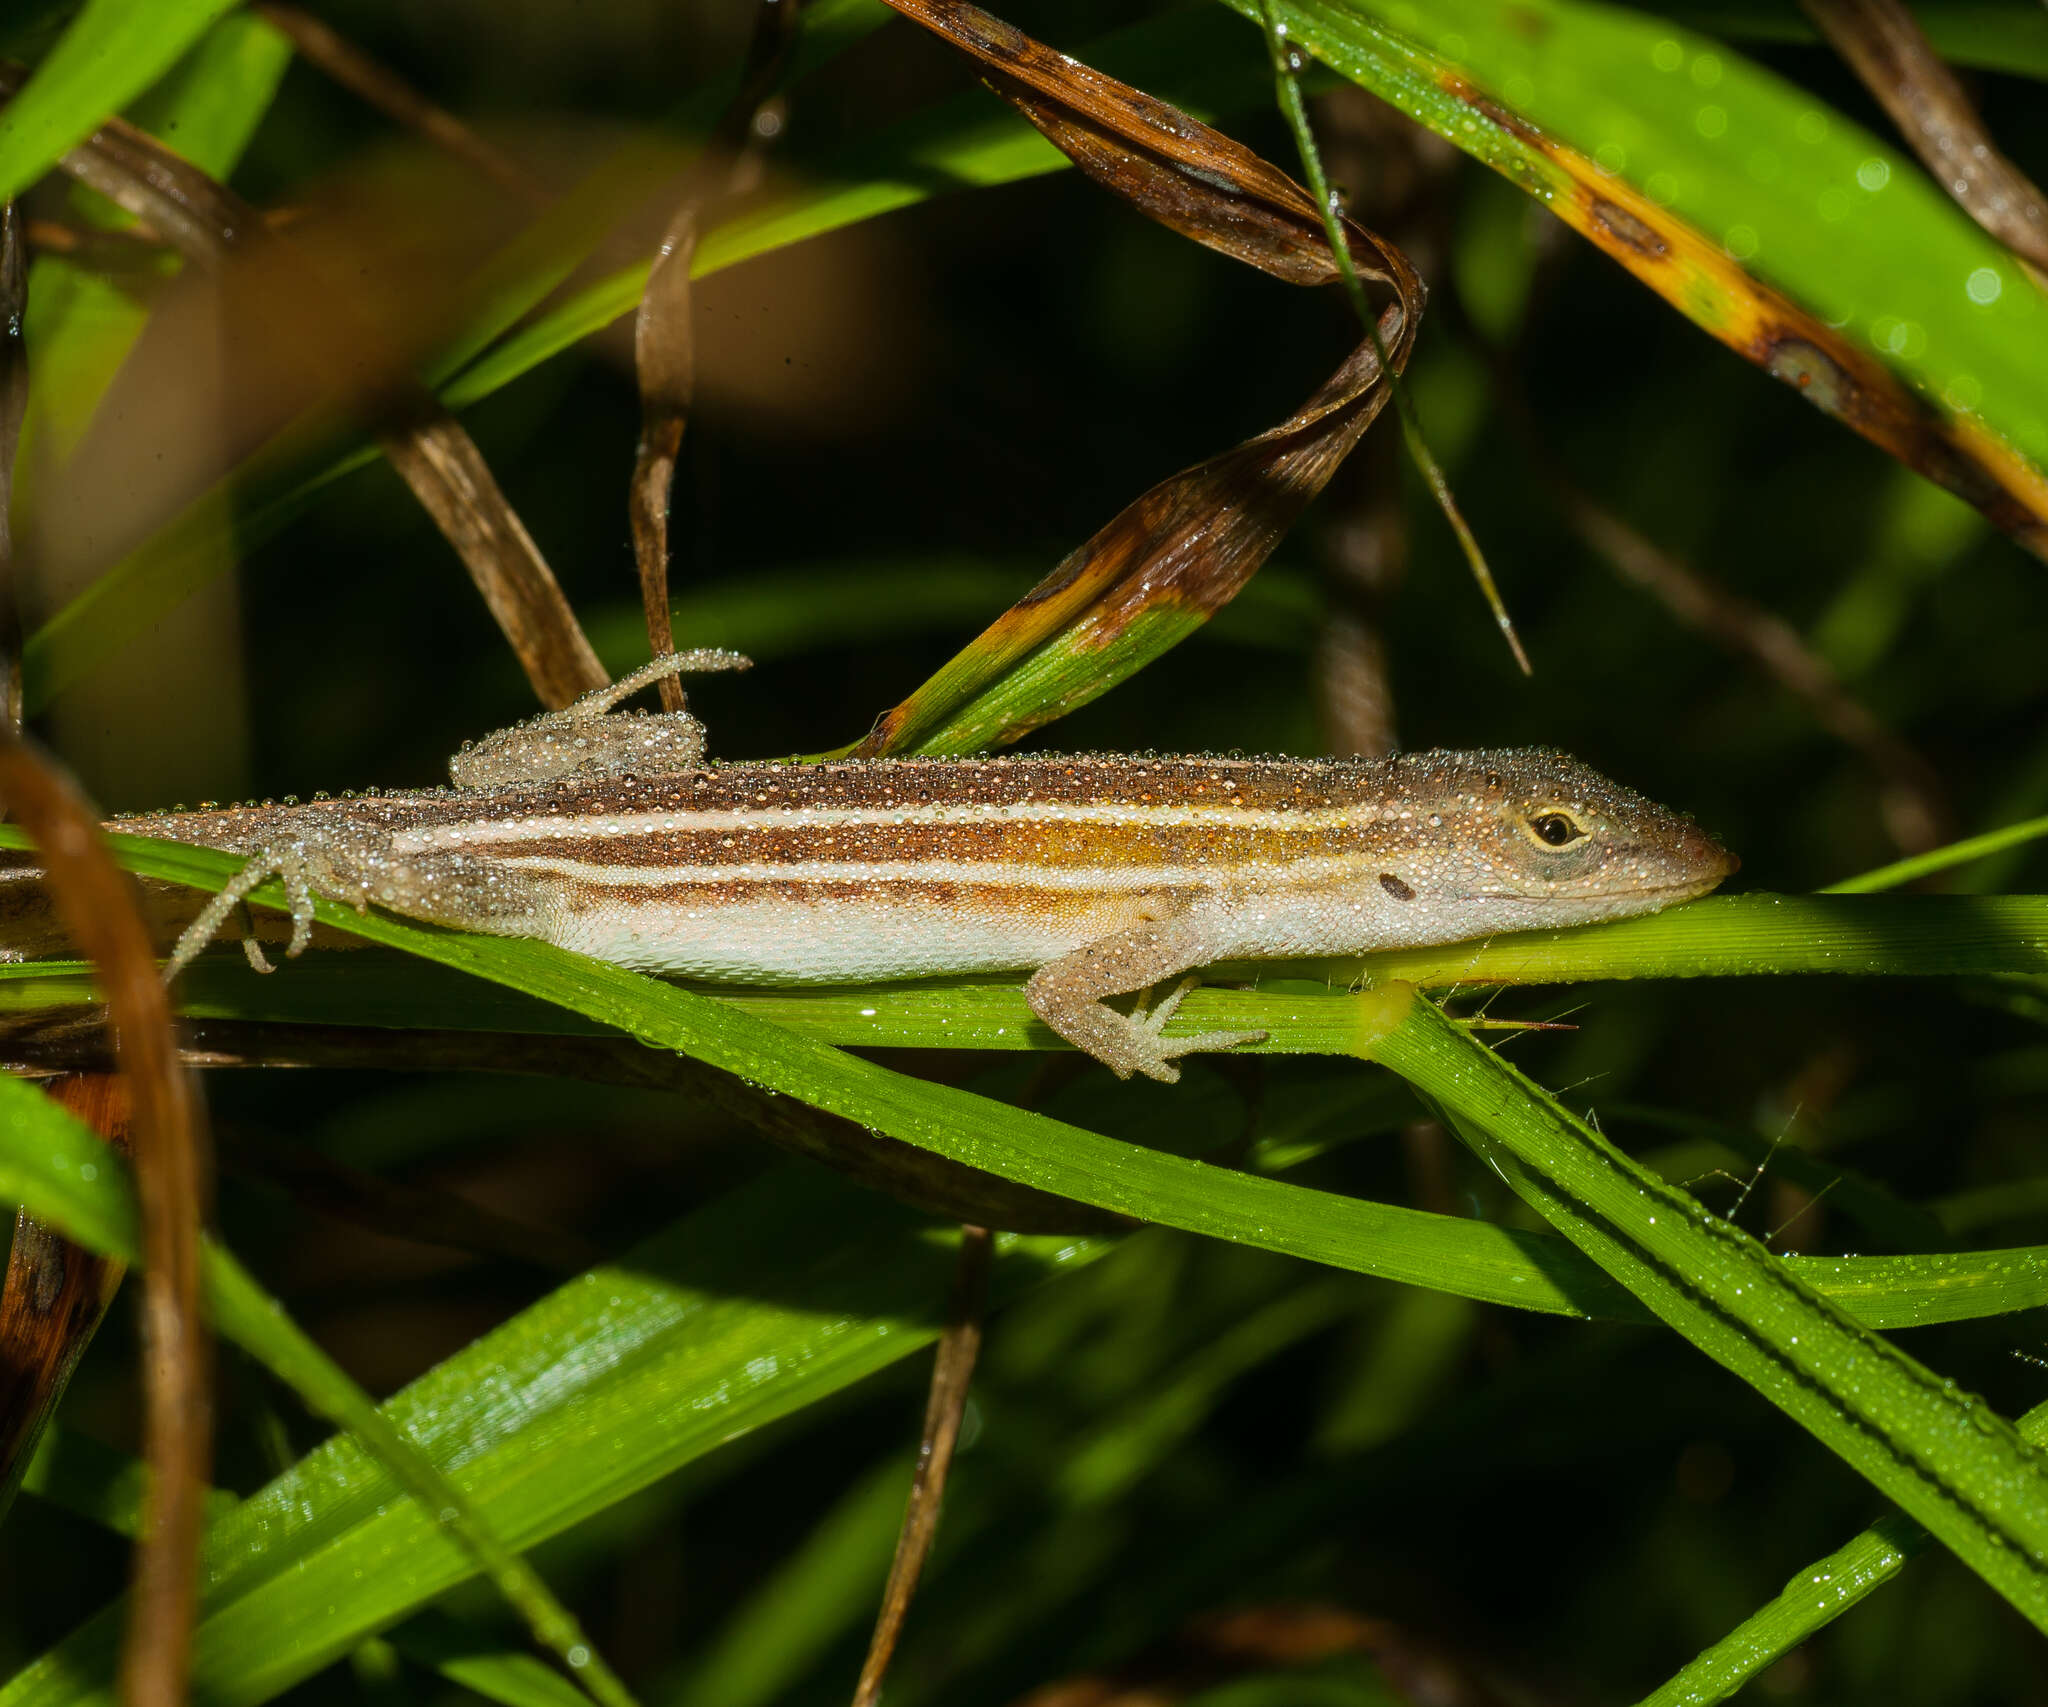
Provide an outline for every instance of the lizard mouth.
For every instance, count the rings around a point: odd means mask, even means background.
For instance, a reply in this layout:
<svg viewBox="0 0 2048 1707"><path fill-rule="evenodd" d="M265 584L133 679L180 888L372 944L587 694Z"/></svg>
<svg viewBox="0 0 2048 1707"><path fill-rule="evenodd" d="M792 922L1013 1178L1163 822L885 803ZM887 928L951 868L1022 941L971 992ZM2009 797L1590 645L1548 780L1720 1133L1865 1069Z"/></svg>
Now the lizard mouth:
<svg viewBox="0 0 2048 1707"><path fill-rule="evenodd" d="M1541 905L1564 905L1588 900L1630 898L1660 898L1671 901L1695 898L1711 892L1725 879L1720 874L1660 885L1634 885L1624 888L1581 891L1573 893L1499 891L1473 891L1471 898L1509 901Z"/></svg>

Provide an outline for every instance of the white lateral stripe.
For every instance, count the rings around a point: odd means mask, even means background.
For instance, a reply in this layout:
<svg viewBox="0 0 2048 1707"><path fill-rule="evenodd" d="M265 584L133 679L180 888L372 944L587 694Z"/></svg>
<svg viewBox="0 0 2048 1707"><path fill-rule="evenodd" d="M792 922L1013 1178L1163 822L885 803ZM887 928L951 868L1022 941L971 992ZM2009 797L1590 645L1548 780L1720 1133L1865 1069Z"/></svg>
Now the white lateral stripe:
<svg viewBox="0 0 2048 1707"><path fill-rule="evenodd" d="M1029 864L959 861L736 862L731 864L657 867L611 866L543 855L510 856L493 863L517 870L543 872L606 888L660 888L745 883L774 884L953 884L1101 892L1220 885L1247 877L1267 879L1265 887L1294 889L1328 879L1360 876L1371 864L1354 857L1287 860L1283 865L1255 862L1178 866L1134 866L1118 863L1071 869Z"/></svg>
<svg viewBox="0 0 2048 1707"><path fill-rule="evenodd" d="M1027 802L995 805L932 803L856 808L785 806L714 810L690 808L577 817L557 816L507 820L480 819L400 830L393 835L393 852L407 854L463 849L479 843L499 844L674 831L690 833L924 826L966 826L994 822L1102 824L1173 828L1232 827L1279 830L1308 830L1383 822L1379 807L1370 805L1294 810L1254 810L1223 800L1203 805ZM1396 811L1412 818L1412 806Z"/></svg>

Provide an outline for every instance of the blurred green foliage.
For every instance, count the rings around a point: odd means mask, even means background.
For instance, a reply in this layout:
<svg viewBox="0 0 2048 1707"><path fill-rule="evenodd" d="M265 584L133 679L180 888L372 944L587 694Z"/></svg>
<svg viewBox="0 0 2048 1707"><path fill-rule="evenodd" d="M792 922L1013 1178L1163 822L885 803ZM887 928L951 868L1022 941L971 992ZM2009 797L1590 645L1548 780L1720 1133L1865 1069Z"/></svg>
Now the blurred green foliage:
<svg viewBox="0 0 2048 1707"><path fill-rule="evenodd" d="M1468 1669L1472 1700L1630 1701L1652 1689L1884 1510L1867 1484L1740 1383L1662 1330L1540 1317L1176 1232L1054 1258L996 1314L944 1525L889 1700L1006 1702L1078 1673L1173 1679L1205 1707L1410 1700L1404 1664ZM1115 749L1326 751L1332 615L1361 608L1343 553L1363 517L1395 530L1406 571L1374 598L1404 745L1555 744L1698 816L1744 856L1741 887L1809 890L1895 857L1880 781L1803 704L1617 578L1571 526L1467 329L1505 349L1546 451L1588 493L1694 569L1784 618L1937 776L1957 830L2048 812L2048 588L2042 564L1690 326L1486 168L1371 117L1321 83L1332 167L1362 217L1408 248L1437 294L1410 377L1426 426L1489 553L1538 669L1519 677L1383 425L1245 598L1187 644L1040 741ZM675 501L679 640L753 649L757 671L692 687L722 755L812 751L848 740L1144 486L1286 414L1356 337L1341 298L1288 291L1172 238L1045 161L1031 180L927 200L715 274L697 298L702 387ZM1504 996L1496 1015L1569 1018L1576 1030L1516 1038L1512 1059L1647 1160L1779 1247L1830 1255L1880 1244L1859 1186L1935 1248L2048 1243L2048 990L2007 980L1695 980ZM338 477L253 544L203 627L119 650L56 702L47 731L109 808L433 780L459 740L532 709L520 679L448 549L381 461ZM650 1704L844 1700L886 1567L919 1412L923 1359L891 1353L873 1371L587 1516L534 1555L608 1658ZM915 1216L765 1153L712 1115L656 1095L544 1081L321 1072L213 1076L216 1123L577 1232L609 1252L720 1249L734 1297L805 1307L803 1253L938 1241ZM684 147L678 104L730 77L745 7L334 0L320 15L565 189L623 144ZM1322 1190L1533 1226L1517 1199L1386 1076L1348 1062L1200 1063L1173 1092L1020 1057L926 1052L884 1061L1136 1142L1230 1157L1250 1138ZM421 1375L442 1395L491 1381L487 1331L551 1297L559 1276L371 1234L231 1171L220 1189L223 1238L355 1377L380 1396ZM357 247L389 312L470 273L517 229L519 213L297 63L246 140L235 187ZM464 416L612 665L634 661L638 627L623 502L639 415L624 340L610 332L530 369ZM1937 1547L1756 1685L1771 1701L2002 1705L2048 1692L2042 1637ZM64 1438L0 1545L0 1669L26 1664L120 1592L125 1552L109 1530L134 1438L134 1334L118 1309L66 1401ZM765 198L862 180L873 138L948 102L999 119L962 68L902 23L860 38L794 90ZM472 1582L285 1700L548 1699L505 1607ZM1004 14L1074 52L1128 23L1183 47L1227 128L1287 166L1258 35L1222 13L1040 2ZM2038 6L1927 6L2007 152L2048 176ZM287 1392L228 1354L218 1483L249 1496L326 1434ZM2043 1396L2033 1317L1915 1328L1905 1349L2015 1416ZM1883 117L1829 54L1751 8L1682 8L1679 17L1882 137ZM1347 1653L1218 1676L1202 1619L1317 1608L1347 1616ZM103 416L81 441L114 504L146 445ZM1957 874L1957 888L2048 889L2038 845ZM46 188L28 207L69 221L73 198ZM1841 1163L1854 1180L1815 1199L1808 1179Z"/></svg>

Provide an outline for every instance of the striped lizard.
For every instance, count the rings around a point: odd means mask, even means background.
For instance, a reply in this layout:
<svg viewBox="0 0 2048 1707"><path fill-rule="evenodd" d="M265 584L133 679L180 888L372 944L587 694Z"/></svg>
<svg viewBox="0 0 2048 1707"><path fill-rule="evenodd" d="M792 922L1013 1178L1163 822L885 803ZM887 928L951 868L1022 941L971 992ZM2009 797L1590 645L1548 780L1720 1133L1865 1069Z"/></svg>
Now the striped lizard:
<svg viewBox="0 0 2048 1707"><path fill-rule="evenodd" d="M575 703L470 743L450 761L453 787L151 815L116 821L127 832L248 855L250 861L183 932L166 976L189 964L257 883L279 876L291 900L293 955L309 938L314 893L460 929L537 939L647 972L752 984L830 984L953 973L1029 971L1027 1001L1053 1030L1115 1071L1175 1081L1179 1056L1260 1040L1261 1032L1162 1033L1192 977L1129 1017L1103 999L1149 989L1215 961L1350 954L1647 913L1712 890L1738 863L1699 828L1561 754L1540 750L1410 753L1382 759L1065 756L710 763L701 724L690 713L620 713L617 702L666 674L747 666L728 651L670 654ZM252 935L244 950L268 971Z"/></svg>

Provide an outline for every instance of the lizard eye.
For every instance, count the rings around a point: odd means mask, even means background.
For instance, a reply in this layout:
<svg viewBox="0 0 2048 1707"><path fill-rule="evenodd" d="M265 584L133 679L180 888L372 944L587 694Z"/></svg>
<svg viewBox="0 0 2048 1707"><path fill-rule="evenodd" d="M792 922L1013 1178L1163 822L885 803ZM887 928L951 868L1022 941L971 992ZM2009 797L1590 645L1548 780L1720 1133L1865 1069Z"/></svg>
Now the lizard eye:
<svg viewBox="0 0 2048 1707"><path fill-rule="evenodd" d="M1551 848L1563 848L1584 837L1586 833L1574 819L1562 812L1551 811L1538 814L1529 820L1530 828L1539 841Z"/></svg>

